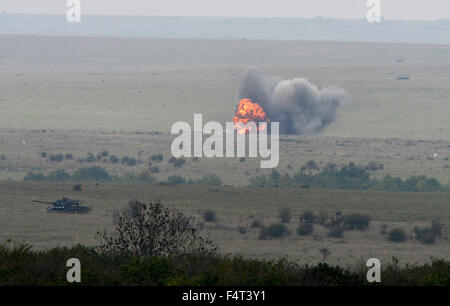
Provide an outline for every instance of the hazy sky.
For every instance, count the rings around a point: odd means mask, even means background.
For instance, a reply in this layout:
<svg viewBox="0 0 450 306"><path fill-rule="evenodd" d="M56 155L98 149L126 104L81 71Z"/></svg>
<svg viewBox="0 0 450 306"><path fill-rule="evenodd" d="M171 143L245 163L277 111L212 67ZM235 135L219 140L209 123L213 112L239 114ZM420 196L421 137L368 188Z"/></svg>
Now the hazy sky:
<svg viewBox="0 0 450 306"><path fill-rule="evenodd" d="M157 1L151 0L80 0L82 7L82 14L145 15L184 16L218 16L241 17L311 17L320 16L332 18L343 18L360 19L365 18L367 11L366 0L161 0ZM381 0L382 15L387 19L432 20L450 18L450 0ZM66 14L66 0L0 0L0 11L10 13Z"/></svg>

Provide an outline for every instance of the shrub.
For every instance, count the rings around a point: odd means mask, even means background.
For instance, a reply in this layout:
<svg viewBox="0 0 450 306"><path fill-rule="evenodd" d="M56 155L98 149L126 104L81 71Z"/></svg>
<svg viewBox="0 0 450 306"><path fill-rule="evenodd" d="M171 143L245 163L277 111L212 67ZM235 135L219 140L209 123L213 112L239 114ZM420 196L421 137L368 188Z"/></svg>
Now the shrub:
<svg viewBox="0 0 450 306"><path fill-rule="evenodd" d="M186 182L185 178L180 175L172 175L174 176L169 176L168 179L168 183L173 184L185 184Z"/></svg>
<svg viewBox="0 0 450 306"><path fill-rule="evenodd" d="M215 212L209 209L207 210L205 210L202 214L203 219L207 222L216 222L217 220Z"/></svg>
<svg viewBox="0 0 450 306"><path fill-rule="evenodd" d="M103 151L99 154L103 157L108 157L109 155L109 153L106 149L105 151Z"/></svg>
<svg viewBox="0 0 450 306"><path fill-rule="evenodd" d="M163 161L164 157L162 154L155 154L157 155L152 155L150 158L152 161L159 162Z"/></svg>
<svg viewBox="0 0 450 306"><path fill-rule="evenodd" d="M221 186L222 185L222 181L217 175L213 174L205 174L204 176L194 183L201 185L217 186Z"/></svg>
<svg viewBox="0 0 450 306"><path fill-rule="evenodd" d="M85 158L79 159L79 162L83 162L90 163L96 162L96 158L95 157L92 153L88 153L88 154Z"/></svg>
<svg viewBox="0 0 450 306"><path fill-rule="evenodd" d="M150 170L151 173L159 173L160 171L159 167L157 166L153 166L155 167L151 167Z"/></svg>
<svg viewBox="0 0 450 306"><path fill-rule="evenodd" d="M141 183L152 184L156 183L157 181L158 180L147 171L142 171L138 173L137 173L135 177L136 180Z"/></svg>
<svg viewBox="0 0 450 306"><path fill-rule="evenodd" d="M251 224L251 228L257 228L262 227L262 223L259 219L255 219Z"/></svg>
<svg viewBox="0 0 450 306"><path fill-rule="evenodd" d="M442 234L444 226L441 222L437 220L433 220L431 226L431 231L433 232L436 237L442 237Z"/></svg>
<svg viewBox="0 0 450 306"><path fill-rule="evenodd" d="M317 217L314 213L310 211L306 211L300 215L300 221L303 222L308 222L315 223L317 221Z"/></svg>
<svg viewBox="0 0 450 306"><path fill-rule="evenodd" d="M388 239L389 241L398 243L407 241L408 237L408 236L405 230L401 228L394 228L389 232Z"/></svg>
<svg viewBox="0 0 450 306"><path fill-rule="evenodd" d="M117 156L113 155L109 156L109 162L114 164L119 163L119 158Z"/></svg>
<svg viewBox="0 0 450 306"><path fill-rule="evenodd" d="M289 223L291 220L291 210L289 208L283 207L279 209L279 217L281 221L281 222L285 223Z"/></svg>
<svg viewBox="0 0 450 306"><path fill-rule="evenodd" d="M135 202L136 210L134 214L122 212L114 231L110 234L105 232L97 234L101 243L99 247L100 251L106 255L110 256L125 255L141 256L200 255L204 256L213 255L216 251L215 245L207 238L200 236L198 226L193 218L186 216L177 210L164 207L160 202L146 204Z"/></svg>
<svg viewBox="0 0 450 306"><path fill-rule="evenodd" d="M313 223L300 223L300 224L297 228L297 234L301 236L306 236L312 234L314 230L314 226Z"/></svg>
<svg viewBox="0 0 450 306"><path fill-rule="evenodd" d="M183 166L186 162L187 161L183 158L180 158L176 159L173 163L173 165L177 168L179 168Z"/></svg>
<svg viewBox="0 0 450 306"><path fill-rule="evenodd" d="M45 175L41 173L36 173L28 172L26 176L24 177L24 181L44 181L45 179Z"/></svg>
<svg viewBox="0 0 450 306"><path fill-rule="evenodd" d="M82 189L81 184L77 184L73 186L73 191L82 191Z"/></svg>
<svg viewBox="0 0 450 306"><path fill-rule="evenodd" d="M59 154L51 155L50 154L49 160L52 162L62 162L64 159L64 155L60 153Z"/></svg>
<svg viewBox="0 0 450 306"><path fill-rule="evenodd" d="M42 158L46 158L47 156L47 152L41 152L40 155Z"/></svg>
<svg viewBox="0 0 450 306"><path fill-rule="evenodd" d="M65 155L65 159L68 160L73 160L74 159L73 154L69 153Z"/></svg>
<svg viewBox="0 0 450 306"><path fill-rule="evenodd" d="M121 164L127 166L135 166L137 162L135 158L131 158L127 156L126 156L121 159Z"/></svg>
<svg viewBox="0 0 450 306"><path fill-rule="evenodd" d="M51 172L46 176L45 180L48 181L62 182L70 180L71 178L70 174L67 173L63 170L56 170Z"/></svg>
<svg viewBox="0 0 450 306"><path fill-rule="evenodd" d="M425 244L432 244L435 242L436 238L436 236L431 229L432 228L425 228L415 227L414 230L415 235L415 239Z"/></svg>
<svg viewBox="0 0 450 306"><path fill-rule="evenodd" d="M81 168L76 171L72 176L71 179L74 181L111 181L111 178L108 172L102 168L97 166L92 166L94 167L85 168Z"/></svg>
<svg viewBox="0 0 450 306"><path fill-rule="evenodd" d="M442 236L443 224L436 220L434 220L431 225L431 227L423 227L425 228L416 227L414 228L415 238L417 240L423 243L428 244L433 244L437 238Z"/></svg>
<svg viewBox="0 0 450 306"><path fill-rule="evenodd" d="M246 234L247 232L247 228L242 226L238 226L238 230L240 234Z"/></svg>
<svg viewBox="0 0 450 306"><path fill-rule="evenodd" d="M319 170L319 168L315 161L313 160L308 161L305 165L305 166L302 167L303 170Z"/></svg>
<svg viewBox="0 0 450 306"><path fill-rule="evenodd" d="M274 238L279 238L289 234L289 230L288 229L284 224L280 223L276 223L270 225L266 227L261 227L259 239L266 239L267 237Z"/></svg>
<svg viewBox="0 0 450 306"><path fill-rule="evenodd" d="M342 238L344 234L344 228L340 226L333 226L335 227L331 227L327 235L332 238Z"/></svg>
<svg viewBox="0 0 450 306"><path fill-rule="evenodd" d="M351 214L349 215L344 217L344 223L345 229L352 230L364 230L368 228L369 226L370 220L370 216L366 215L358 214Z"/></svg>

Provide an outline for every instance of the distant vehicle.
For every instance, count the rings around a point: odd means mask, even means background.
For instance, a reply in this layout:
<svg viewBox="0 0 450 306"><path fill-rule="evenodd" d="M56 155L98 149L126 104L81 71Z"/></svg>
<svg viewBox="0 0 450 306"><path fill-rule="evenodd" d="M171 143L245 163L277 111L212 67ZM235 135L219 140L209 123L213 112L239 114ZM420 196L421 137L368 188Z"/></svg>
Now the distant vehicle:
<svg viewBox="0 0 450 306"><path fill-rule="evenodd" d="M395 79L400 80L409 80L410 78L410 76L408 75L400 75Z"/></svg>
<svg viewBox="0 0 450 306"><path fill-rule="evenodd" d="M48 207L47 208L47 212L50 213L56 212L69 213L73 213L84 214L88 213L91 209L89 207L85 206L81 206L79 200L75 200L63 197L64 198L52 202L33 200L32 202L44 204L48 204L53 205Z"/></svg>

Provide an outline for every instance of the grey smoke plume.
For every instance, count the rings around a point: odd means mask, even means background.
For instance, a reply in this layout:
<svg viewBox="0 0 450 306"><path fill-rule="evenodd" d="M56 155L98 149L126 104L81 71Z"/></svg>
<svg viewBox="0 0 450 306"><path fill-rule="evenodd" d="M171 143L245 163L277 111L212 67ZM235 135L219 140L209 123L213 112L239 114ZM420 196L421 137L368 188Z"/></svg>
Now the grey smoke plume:
<svg viewBox="0 0 450 306"><path fill-rule="evenodd" d="M266 77L261 70L257 68L248 68L240 78L237 90L238 99L249 98L258 103L263 107L271 121L276 121L280 122L280 133L285 134L311 134L320 132L329 124L336 120L336 110L349 96L347 92L342 89L326 88L319 89L304 78L297 78L290 80L286 80L276 77Z"/></svg>

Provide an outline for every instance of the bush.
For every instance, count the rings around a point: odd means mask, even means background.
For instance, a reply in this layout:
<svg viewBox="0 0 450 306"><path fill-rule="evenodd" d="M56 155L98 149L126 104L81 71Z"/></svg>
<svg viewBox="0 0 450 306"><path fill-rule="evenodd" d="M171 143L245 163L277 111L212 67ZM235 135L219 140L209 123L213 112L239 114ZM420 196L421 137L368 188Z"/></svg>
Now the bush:
<svg viewBox="0 0 450 306"><path fill-rule="evenodd" d="M279 217L281 221L281 222L285 223L289 223L291 220L291 210L289 208L283 207L284 208L280 208L279 213Z"/></svg>
<svg viewBox="0 0 450 306"><path fill-rule="evenodd" d="M157 166L153 166L155 167L151 167L150 170L151 173L159 173L160 171L159 167Z"/></svg>
<svg viewBox="0 0 450 306"><path fill-rule="evenodd" d="M216 222L217 220L215 212L209 209L207 210L205 210L202 214L203 219L207 222Z"/></svg>
<svg viewBox="0 0 450 306"><path fill-rule="evenodd" d="M109 156L109 162L114 164L119 163L119 158L117 156L113 155Z"/></svg>
<svg viewBox="0 0 450 306"><path fill-rule="evenodd" d="M247 232L247 228L242 226L238 226L238 230L240 234L246 234Z"/></svg>
<svg viewBox="0 0 450 306"><path fill-rule="evenodd" d="M213 174L205 174L203 177L193 183L200 185L216 186L220 186L222 185L222 181L217 175Z"/></svg>
<svg viewBox="0 0 450 306"><path fill-rule="evenodd" d="M109 153L106 149L105 151L103 151L99 154L103 157L108 157L109 155Z"/></svg>
<svg viewBox="0 0 450 306"><path fill-rule="evenodd" d="M153 161L159 162L163 161L164 157L162 154L155 154L157 155L153 155L149 158Z"/></svg>
<svg viewBox="0 0 450 306"><path fill-rule="evenodd" d="M51 172L46 176L45 180L48 181L62 182L69 181L71 178L70 174L66 173L65 170L56 170Z"/></svg>
<svg viewBox="0 0 450 306"><path fill-rule="evenodd" d="M92 166L94 167L85 168L81 168L76 171L70 178L74 181L111 181L111 178L108 172L102 168L97 166Z"/></svg>
<svg viewBox="0 0 450 306"><path fill-rule="evenodd" d="M351 214L349 215L344 217L344 223L345 229L352 230L364 230L368 228L369 226L370 220L370 216L366 215L358 214Z"/></svg>
<svg viewBox="0 0 450 306"><path fill-rule="evenodd" d="M330 229L327 235L332 238L342 238L344 234L344 228L339 226L335 226L331 228Z"/></svg>
<svg viewBox="0 0 450 306"><path fill-rule="evenodd" d="M186 162L187 161L183 158L180 158L176 159L173 163L173 165L177 168L179 168L183 166Z"/></svg>
<svg viewBox="0 0 450 306"><path fill-rule="evenodd" d="M135 166L137 162L135 158L131 158L127 156L126 156L121 159L121 164L127 166Z"/></svg>
<svg viewBox="0 0 450 306"><path fill-rule="evenodd" d="M64 159L64 155L60 153L55 155L50 155L49 160L52 162L62 162Z"/></svg>
<svg viewBox="0 0 450 306"><path fill-rule="evenodd" d="M289 234L289 230L288 229L284 224L280 223L275 223L277 224L272 224L266 227L262 227L260 231L260 234L259 239L266 239L267 237L274 238L279 238Z"/></svg>
<svg viewBox="0 0 450 306"><path fill-rule="evenodd" d="M437 238L442 236L443 226L444 228L443 224L436 220L435 219L432 223L431 227L423 227L425 228L416 227L414 228L415 238L417 240L423 243L428 244L433 244Z"/></svg>
<svg viewBox="0 0 450 306"><path fill-rule="evenodd" d="M136 210L134 214L122 212L117 224L113 233L98 233L101 243L99 247L100 251L106 255L111 256L125 255L140 256L172 256L176 255L180 256L193 255L210 256L216 252L216 247L209 239L199 235L199 231L198 226L193 218L186 216L177 210L164 207L160 202L146 204L135 202Z"/></svg>
<svg viewBox="0 0 450 306"><path fill-rule="evenodd" d="M152 184L156 183L157 181L158 180L147 171L142 171L138 173L137 173L135 177L135 180L141 183Z"/></svg>
<svg viewBox="0 0 450 306"><path fill-rule="evenodd" d="M45 175L41 173L36 173L28 172L26 176L24 177L24 181L44 181L45 179Z"/></svg>
<svg viewBox="0 0 450 306"><path fill-rule="evenodd" d="M77 184L73 186L73 191L82 191L82 189L81 184Z"/></svg>
<svg viewBox="0 0 450 306"><path fill-rule="evenodd" d="M168 179L168 183L173 184L185 184L186 182L185 178L180 175L172 175L174 176L169 176Z"/></svg>
<svg viewBox="0 0 450 306"><path fill-rule="evenodd" d="M41 152L40 155L42 158L46 158L47 156L47 152Z"/></svg>
<svg viewBox="0 0 450 306"><path fill-rule="evenodd" d="M66 275L67 271L65 264L68 258L78 258L82 264L82 284L88 286L206 286L344 286L367 286L366 268L358 270L349 267L333 266L323 262L313 265L303 265L283 259L271 260L244 258L237 256L153 256L143 257L120 255L112 259L92 248L81 246L48 249L33 251L30 245L18 244L12 247L0 244L0 283L4 286L54 286L67 285ZM431 285L448 286L450 282L450 264L448 260L433 259L431 263L402 266L388 263L382 266L383 286L396 285L422 286ZM321 253L330 254L325 250L320 249Z"/></svg>
<svg viewBox="0 0 450 306"><path fill-rule="evenodd" d="M414 230L415 235L415 239L425 244L432 244L434 243L436 239L436 235L435 234L431 229L432 228L425 228L415 227Z"/></svg>
<svg viewBox="0 0 450 306"><path fill-rule="evenodd" d="M300 221L303 222L308 222L315 223L317 220L317 216L312 212L308 211L303 213L300 215Z"/></svg>
<svg viewBox="0 0 450 306"><path fill-rule="evenodd" d="M441 222L437 220L433 220L431 226L431 230L437 238L438 237L442 237L442 233L444 228L444 226Z"/></svg>
<svg viewBox="0 0 450 306"><path fill-rule="evenodd" d="M297 228L297 234L301 236L306 236L312 234L314 230L314 226L313 223L301 223Z"/></svg>
<svg viewBox="0 0 450 306"><path fill-rule="evenodd" d="M398 243L407 241L408 237L408 236L405 230L401 228L394 228L389 232L388 239L389 241Z"/></svg>
<svg viewBox="0 0 450 306"><path fill-rule="evenodd" d="M92 153L88 153L88 154L85 158L79 159L80 164L81 163L85 162L87 163L91 163L96 162L96 158L95 157Z"/></svg>
<svg viewBox="0 0 450 306"><path fill-rule="evenodd" d="M73 154L68 153L68 154L65 155L65 159L68 160L73 160L74 159Z"/></svg>
<svg viewBox="0 0 450 306"><path fill-rule="evenodd" d="M259 219L255 219L251 224L251 228L258 228L262 227L262 223Z"/></svg>

